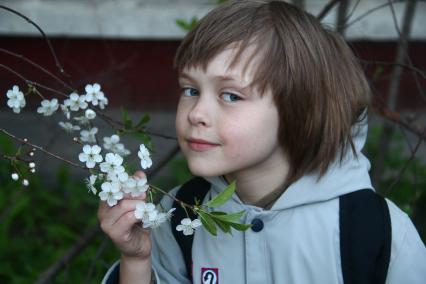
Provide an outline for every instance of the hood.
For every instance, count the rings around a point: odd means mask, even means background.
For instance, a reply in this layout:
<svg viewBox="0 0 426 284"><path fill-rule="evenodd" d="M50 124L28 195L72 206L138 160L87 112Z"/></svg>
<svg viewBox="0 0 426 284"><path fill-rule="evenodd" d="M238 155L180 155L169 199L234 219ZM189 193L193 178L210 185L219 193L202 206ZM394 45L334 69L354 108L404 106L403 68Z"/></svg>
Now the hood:
<svg viewBox="0 0 426 284"><path fill-rule="evenodd" d="M349 146L341 162L340 161L340 155L332 162L324 175L319 179L319 173L312 173L304 176L289 186L285 192L280 196L271 209L272 210L282 210L307 204L329 200L351 192L363 189L373 189L369 175L370 163L361 151L365 144L368 130L367 116L365 113L360 116L363 117L360 121L353 125L351 131L357 156L356 158ZM215 191L220 191L227 185L225 180L220 177L206 178L210 182L215 186L211 188ZM238 197L234 194L234 200L241 203Z"/></svg>

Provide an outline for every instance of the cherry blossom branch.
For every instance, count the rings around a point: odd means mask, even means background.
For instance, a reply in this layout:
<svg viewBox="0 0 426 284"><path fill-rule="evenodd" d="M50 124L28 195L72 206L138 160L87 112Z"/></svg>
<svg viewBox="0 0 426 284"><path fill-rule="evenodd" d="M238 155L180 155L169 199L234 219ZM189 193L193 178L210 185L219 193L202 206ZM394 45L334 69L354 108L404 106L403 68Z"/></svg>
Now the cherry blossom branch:
<svg viewBox="0 0 426 284"><path fill-rule="evenodd" d="M99 117L107 123L114 129L120 132L130 132L125 127L124 123L120 121L115 120L107 115L101 111L97 110L95 110L95 111ZM177 140L177 138L173 136L163 134L152 131L145 127L143 128L136 129L136 131L158 137L165 138L163 139Z"/></svg>
<svg viewBox="0 0 426 284"><path fill-rule="evenodd" d="M3 5L0 5L0 8L8 11L22 18L35 27L40 33L43 37L46 42L53 57L56 65L60 72L69 78L70 78L70 75L66 73L64 69L60 63L54 50L49 38L46 35L42 29L33 21L32 20L21 13L11 8L7 7Z"/></svg>
<svg viewBox="0 0 426 284"><path fill-rule="evenodd" d="M81 168L85 170L88 170L88 168L84 166L78 164L68 160L51 152L46 150L39 146L29 142L27 139L21 139L2 128L0 128L0 132L2 132L13 139L22 143L30 146L54 158L62 161L75 167Z"/></svg>
<svg viewBox="0 0 426 284"><path fill-rule="evenodd" d="M85 250L88 246L95 238L99 234L103 232L100 230L99 223L96 226L87 230L77 242L70 247L67 252L44 271L40 275L35 283L38 284L44 284L51 283L52 278L53 278L63 269L77 256ZM161 162L157 163L157 165L150 173L151 177L153 177L166 165L170 162L179 151L179 147L175 147Z"/></svg>
<svg viewBox="0 0 426 284"><path fill-rule="evenodd" d="M63 96L68 97L68 95L67 94L56 90L41 84L33 81L29 80L11 68L3 64L0 64L0 68L1 67L12 73L27 83L27 84L39 87L41 88L52 92Z"/></svg>
<svg viewBox="0 0 426 284"><path fill-rule="evenodd" d="M0 47L0 52L2 52L20 59L28 63L37 68L46 74L52 77L53 78L65 87L69 89L70 91L74 91L72 90L76 89L70 86L65 82L51 72L46 69L40 65L31 60L20 54L15 53L11 51L1 48Z"/></svg>

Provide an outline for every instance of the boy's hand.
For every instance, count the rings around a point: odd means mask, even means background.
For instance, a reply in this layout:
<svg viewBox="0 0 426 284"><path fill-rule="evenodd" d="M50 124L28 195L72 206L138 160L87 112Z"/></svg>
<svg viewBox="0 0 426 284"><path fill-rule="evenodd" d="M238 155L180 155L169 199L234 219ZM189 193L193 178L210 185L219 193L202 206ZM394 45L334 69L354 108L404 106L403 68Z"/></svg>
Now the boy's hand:
<svg viewBox="0 0 426 284"><path fill-rule="evenodd" d="M138 202L146 199L146 194L144 193L138 197L131 197L130 194L125 194L124 198L118 202L118 204L110 208L106 202L101 202L98 211L98 218L100 222L101 229L108 235L120 251L121 251L122 257L143 260L149 258L151 251L151 242L149 236L150 230L142 228L141 221L137 219L134 214L135 209ZM141 178L145 177L144 173L140 171L137 171L134 176Z"/></svg>

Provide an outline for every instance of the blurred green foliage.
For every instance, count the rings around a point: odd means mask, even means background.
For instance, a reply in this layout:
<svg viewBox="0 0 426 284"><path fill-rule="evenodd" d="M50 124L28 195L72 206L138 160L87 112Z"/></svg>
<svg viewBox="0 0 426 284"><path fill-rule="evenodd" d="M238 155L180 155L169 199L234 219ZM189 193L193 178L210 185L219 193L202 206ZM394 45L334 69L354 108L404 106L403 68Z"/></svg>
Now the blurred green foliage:
<svg viewBox="0 0 426 284"><path fill-rule="evenodd" d="M81 180L76 181L71 179L66 166L60 167L57 171L55 181L49 181L49 186L37 175L31 175L29 187L23 187L20 182L11 180L11 173L16 170L11 167L9 161L0 158L0 252L0 283L33 283L43 271L56 261L81 237L85 231L96 226L97 222L96 213L99 199L90 194ZM86 249L55 277L53 283L99 283L111 263L118 258L118 254L110 242L103 234L99 233ZM12 153L11 142L0 135L0 153Z"/></svg>
<svg viewBox="0 0 426 284"><path fill-rule="evenodd" d="M391 142L389 151L385 158L384 167L382 170L380 183L376 187L377 191L394 202L411 217L419 232L424 243L426 240L426 161L421 159L418 154L409 162L410 152L406 142L400 131L394 131L392 135L389 139ZM370 127L369 136L365 148L367 157L372 161L372 169L375 166L374 161L380 151L379 138L383 130L381 126ZM414 148L418 138L410 142ZM401 175L401 169L405 169L403 173Z"/></svg>

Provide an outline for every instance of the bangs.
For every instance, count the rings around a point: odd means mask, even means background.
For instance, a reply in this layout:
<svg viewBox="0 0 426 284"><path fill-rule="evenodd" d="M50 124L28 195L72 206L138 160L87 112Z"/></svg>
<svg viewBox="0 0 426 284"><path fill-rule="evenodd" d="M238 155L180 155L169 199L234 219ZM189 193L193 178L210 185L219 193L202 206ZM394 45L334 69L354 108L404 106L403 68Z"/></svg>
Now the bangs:
<svg viewBox="0 0 426 284"><path fill-rule="evenodd" d="M250 85L258 87L263 92L267 86L267 79L269 74L264 74L263 66L271 66L272 61L264 64L267 60L266 55L271 53L268 42L272 39L273 33L272 24L268 16L268 7L261 2L257 1L248 2L244 1L238 1L227 5L223 5L215 9L205 16L199 23L197 27L188 33L182 42L177 51L174 62L174 66L180 75L184 68L200 67L205 70L211 61L222 52L231 48L235 48L236 52L227 67L232 68L240 61L241 55L249 46L254 48L244 65L243 71L244 73L255 58L263 64L257 64L253 76L253 80Z"/></svg>

